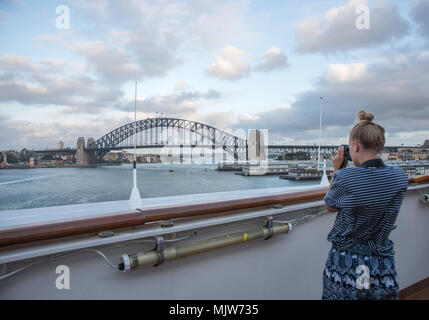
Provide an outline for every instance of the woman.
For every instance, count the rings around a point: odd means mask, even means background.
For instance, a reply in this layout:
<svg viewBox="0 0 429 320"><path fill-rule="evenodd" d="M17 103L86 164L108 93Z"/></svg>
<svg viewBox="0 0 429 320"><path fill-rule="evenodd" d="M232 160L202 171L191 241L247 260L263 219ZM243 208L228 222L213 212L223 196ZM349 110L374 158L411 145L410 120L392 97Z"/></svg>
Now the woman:
<svg viewBox="0 0 429 320"><path fill-rule="evenodd" d="M334 225L328 236L328 241L332 242L332 247L329 253L323 273L323 292L322 299L398 299L399 288L395 266L393 242L387 238L394 227L397 216L408 185L408 177L401 168L393 166L386 166L378 156L384 149L385 140L383 127L373 122L374 116L361 110L358 114L359 121L350 132L349 145L350 155L355 167L345 168L348 162L344 160L344 148L340 147L336 156L333 160L334 171L328 193L324 198L327 210L331 212L338 212Z"/></svg>

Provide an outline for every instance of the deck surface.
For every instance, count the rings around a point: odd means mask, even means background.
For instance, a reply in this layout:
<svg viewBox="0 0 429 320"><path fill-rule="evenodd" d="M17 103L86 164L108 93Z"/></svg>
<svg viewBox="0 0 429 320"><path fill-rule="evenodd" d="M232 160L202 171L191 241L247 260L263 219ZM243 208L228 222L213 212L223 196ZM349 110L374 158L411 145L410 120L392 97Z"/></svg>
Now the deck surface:
<svg viewBox="0 0 429 320"><path fill-rule="evenodd" d="M427 287L422 289L410 295L403 299L406 300L429 300L429 286Z"/></svg>

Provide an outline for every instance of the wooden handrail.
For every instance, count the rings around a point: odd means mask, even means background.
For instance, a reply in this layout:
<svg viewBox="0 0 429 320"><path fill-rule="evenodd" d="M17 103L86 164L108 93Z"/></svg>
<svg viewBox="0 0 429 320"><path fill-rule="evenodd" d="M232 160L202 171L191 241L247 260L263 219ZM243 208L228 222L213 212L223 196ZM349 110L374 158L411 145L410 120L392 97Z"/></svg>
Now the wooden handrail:
<svg viewBox="0 0 429 320"><path fill-rule="evenodd" d="M415 183L422 183L429 182L429 175L422 175L424 176L419 176L409 177L408 181L409 185Z"/></svg>
<svg viewBox="0 0 429 320"><path fill-rule="evenodd" d="M231 200L225 200L194 204L186 205L169 206L157 208L148 208L143 213L139 211L123 212L113 213L100 216L69 220L63 220L28 226L16 226L0 230L0 246L4 246L76 235L92 233L121 228L140 226L148 222L152 222L165 220L204 215L249 208L253 208L277 204L288 204L300 202L322 200L329 189L326 187L320 187L311 190L262 196ZM429 175L425 176L413 177L409 177L409 184L416 184L429 182Z"/></svg>

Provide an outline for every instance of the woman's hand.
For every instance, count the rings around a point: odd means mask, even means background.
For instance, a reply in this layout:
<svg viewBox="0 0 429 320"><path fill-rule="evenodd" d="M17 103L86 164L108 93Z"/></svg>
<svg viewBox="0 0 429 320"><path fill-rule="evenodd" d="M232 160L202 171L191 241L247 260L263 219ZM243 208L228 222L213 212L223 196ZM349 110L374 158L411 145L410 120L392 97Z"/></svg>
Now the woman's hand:
<svg viewBox="0 0 429 320"><path fill-rule="evenodd" d="M334 173L338 170L344 167L346 167L348 162L347 159L344 159L344 147L342 146L340 147L339 147L336 155L333 160L333 169ZM345 165L341 166L343 163L344 160L344 164Z"/></svg>

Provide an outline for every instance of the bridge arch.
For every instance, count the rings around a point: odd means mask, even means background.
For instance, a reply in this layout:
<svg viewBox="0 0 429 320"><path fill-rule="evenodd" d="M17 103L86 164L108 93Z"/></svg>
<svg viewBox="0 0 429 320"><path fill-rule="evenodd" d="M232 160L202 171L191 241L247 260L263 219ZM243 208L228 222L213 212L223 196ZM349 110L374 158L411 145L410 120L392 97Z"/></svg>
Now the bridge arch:
<svg viewBox="0 0 429 320"><path fill-rule="evenodd" d="M88 145L88 149L107 150L117 147L123 141L137 133L154 128L175 128L185 130L196 134L210 141L212 146L221 148L232 155L238 160L246 160L247 154L247 140L235 136L209 125L194 121L176 118L147 118L147 119L136 121L136 130L133 122L121 126L111 131L92 143Z"/></svg>

